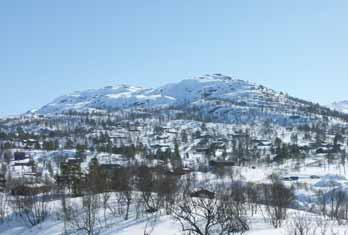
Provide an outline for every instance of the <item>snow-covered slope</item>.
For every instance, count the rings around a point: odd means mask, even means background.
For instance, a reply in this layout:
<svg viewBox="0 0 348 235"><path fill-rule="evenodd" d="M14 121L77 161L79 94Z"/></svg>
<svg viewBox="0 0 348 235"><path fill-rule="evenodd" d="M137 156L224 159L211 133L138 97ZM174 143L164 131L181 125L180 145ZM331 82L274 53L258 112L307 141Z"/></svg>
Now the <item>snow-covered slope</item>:
<svg viewBox="0 0 348 235"><path fill-rule="evenodd" d="M193 103L203 99L224 99L234 101L243 101L258 93L256 85L240 80L234 80L229 77L221 75L208 75L204 77L189 79L173 84L169 84L156 89L149 89L126 85L110 86L99 89L88 90L80 92L75 92L71 94L62 96L56 99L52 102L38 110L39 113L58 113L70 110L79 111L86 111L91 109L108 110L112 109L143 108L160 108Z"/></svg>
<svg viewBox="0 0 348 235"><path fill-rule="evenodd" d="M341 101L332 103L330 107L335 110L340 112L347 113L348 113L348 100L344 100L346 101Z"/></svg>
<svg viewBox="0 0 348 235"><path fill-rule="evenodd" d="M212 98L233 100L242 99L253 94L257 89L256 85L245 81L233 79L227 76L219 75L211 75L213 76L205 75L207 76L190 79L183 80L177 83L171 84L166 85L160 88L155 90L155 93L159 93L168 96L176 98L176 104L183 104L192 103L202 99L207 99Z"/></svg>
<svg viewBox="0 0 348 235"><path fill-rule="evenodd" d="M147 89L139 87L124 85L117 86L110 86L99 89L88 90L79 92L75 92L71 94L62 96L56 99L52 102L38 110L39 113L59 113L70 110L79 111L84 111L96 109L101 110L106 109L127 108L145 105L151 106L158 105L167 105L173 103L173 98L159 95L154 93L152 89Z"/></svg>
<svg viewBox="0 0 348 235"><path fill-rule="evenodd" d="M318 118L312 113L308 113L308 108L311 104L302 100L293 98L281 92L278 92L250 82L234 79L230 77L219 74L215 74L184 80L157 88L144 88L126 85L114 86L78 92L62 96L37 111L39 114L52 114L70 111L84 112L94 110L110 111L125 110L131 111L140 109L142 110L165 109L181 110L195 118L199 117L199 119L229 122L252 122L270 120L283 124L291 122L303 123Z"/></svg>

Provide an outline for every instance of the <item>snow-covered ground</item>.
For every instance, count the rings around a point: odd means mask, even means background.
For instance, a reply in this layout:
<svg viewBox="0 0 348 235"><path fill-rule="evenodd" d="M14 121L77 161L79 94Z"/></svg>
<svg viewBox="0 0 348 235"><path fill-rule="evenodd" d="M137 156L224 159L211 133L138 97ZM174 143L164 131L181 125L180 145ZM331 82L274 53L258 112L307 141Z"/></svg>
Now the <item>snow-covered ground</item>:
<svg viewBox="0 0 348 235"><path fill-rule="evenodd" d="M307 189L298 189L296 193L299 201L304 197L308 197L315 196L313 192L320 189L324 189L328 190L334 188L348 186L347 174L342 165L338 164L323 165L318 162L317 156L311 159L307 159L299 166L294 167L293 160L289 160L283 164L272 167L261 166L253 167L244 167L238 166L234 168L236 180L242 180L247 182L262 183L270 182L269 176L276 172L282 177L298 176L298 180L284 182L290 186L292 185L305 184L309 185ZM54 213L60 206L60 202L50 202L50 208L53 213L46 221L39 225L32 227L27 227L20 218L13 217L8 221L0 225L0 235L61 235L64 228L64 222ZM144 230L149 228L149 219L151 215L136 219L133 210L128 221L118 218L112 218L112 216L108 216L107 226L104 226L104 222L101 222L100 235L135 235L144 234ZM282 228L276 229L272 226L261 206L259 212L255 215L249 218L250 230L244 234L253 235L267 235L290 234L292 220L304 212L294 210L290 210L289 217L283 224ZM182 235L180 224L177 223L171 216L165 215L161 215L154 223L153 235ZM346 235L348 231L348 226L344 225L337 226L335 221L327 221L322 217L327 227L326 235ZM207 173L193 173L199 181L211 184L219 183L221 178L209 172ZM306 218L315 218L320 216L312 214L306 213ZM310 235L320 234L318 227L316 232L308 233ZM310 226L314 226L316 220L312 220ZM103 221L103 216L100 212L100 221ZM118 161L117 155L112 160ZM72 199L75 201L80 199ZM103 155L100 155L101 160Z"/></svg>
<svg viewBox="0 0 348 235"><path fill-rule="evenodd" d="M247 235L291 235L295 234L293 224L302 218L306 218L308 233L305 235L315 235L319 234L328 235L344 235L348 234L348 225L342 225L338 226L336 221L329 220L329 219L305 212L293 210L289 210L287 219L283 223L283 227L275 229L260 207L258 213L249 218L250 230L244 233ZM162 215L154 219L150 216L146 216L139 219L135 219L134 211L132 211L130 219L126 221L120 218L114 218L110 215L107 216L108 219L105 226L102 213L99 215L100 223L96 228L97 234L104 235L143 235L145 231L152 235L183 235L180 224L173 219L173 217L166 215ZM0 224L0 235L60 235L64 234L64 222L56 216L52 216L39 225L32 227L25 225L20 218L15 218L8 222ZM87 234L83 232L79 233L71 233L72 229L67 228L68 234ZM51 204L57 204L55 201Z"/></svg>

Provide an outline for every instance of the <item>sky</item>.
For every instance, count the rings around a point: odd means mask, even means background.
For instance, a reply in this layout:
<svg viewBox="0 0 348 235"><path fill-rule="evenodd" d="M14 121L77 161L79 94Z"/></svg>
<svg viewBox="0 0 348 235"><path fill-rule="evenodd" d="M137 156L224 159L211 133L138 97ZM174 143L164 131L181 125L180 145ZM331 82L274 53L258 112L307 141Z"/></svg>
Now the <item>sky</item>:
<svg viewBox="0 0 348 235"><path fill-rule="evenodd" d="M58 96L75 91L115 84L126 84L155 87L168 83L206 74L220 73L261 84L277 90L286 92L294 96L325 104L336 101L348 99L348 13L348 1L344 0L293 0L289 1L269 0L177 0L173 1L157 0L62 0L58 1L36 0L0 0L0 116L18 114L48 103Z"/></svg>

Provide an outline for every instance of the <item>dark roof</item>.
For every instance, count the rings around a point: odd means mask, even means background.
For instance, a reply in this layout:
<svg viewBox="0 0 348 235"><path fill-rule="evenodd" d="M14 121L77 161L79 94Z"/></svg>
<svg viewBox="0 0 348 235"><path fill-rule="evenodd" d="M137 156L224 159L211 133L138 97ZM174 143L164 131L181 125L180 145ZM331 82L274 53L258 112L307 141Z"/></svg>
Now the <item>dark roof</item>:
<svg viewBox="0 0 348 235"><path fill-rule="evenodd" d="M215 193L205 189L202 189L195 191L190 194L191 197L202 198L206 198L213 199L215 197Z"/></svg>
<svg viewBox="0 0 348 235"><path fill-rule="evenodd" d="M234 161L226 160L212 160L208 163L212 166L235 166L235 162Z"/></svg>

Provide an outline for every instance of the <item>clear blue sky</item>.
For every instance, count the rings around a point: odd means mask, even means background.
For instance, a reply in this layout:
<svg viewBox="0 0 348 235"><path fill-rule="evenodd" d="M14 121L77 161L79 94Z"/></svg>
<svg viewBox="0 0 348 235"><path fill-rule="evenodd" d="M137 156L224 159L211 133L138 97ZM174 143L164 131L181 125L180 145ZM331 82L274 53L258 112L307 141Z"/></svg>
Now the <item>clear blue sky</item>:
<svg viewBox="0 0 348 235"><path fill-rule="evenodd" d="M109 0L61 0L57 1L37 0L5 0L0 2L0 115L20 113L47 103L57 96L77 90L102 87L114 83L127 83L151 87L209 73L221 73L263 84L277 90L281 90L296 96L325 104L337 100L348 99L348 0L293 0L289 1L269 0L223 0L219 1L191 0L157 1Z"/></svg>

